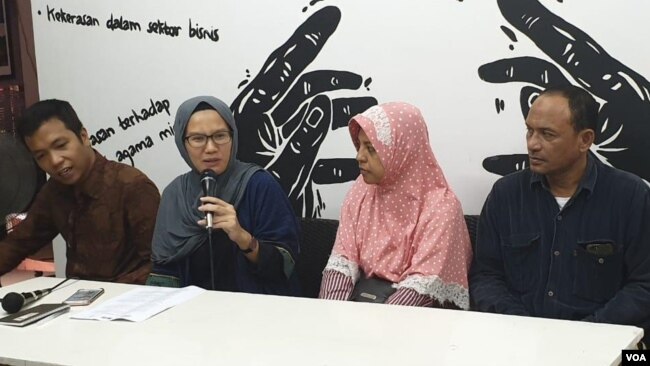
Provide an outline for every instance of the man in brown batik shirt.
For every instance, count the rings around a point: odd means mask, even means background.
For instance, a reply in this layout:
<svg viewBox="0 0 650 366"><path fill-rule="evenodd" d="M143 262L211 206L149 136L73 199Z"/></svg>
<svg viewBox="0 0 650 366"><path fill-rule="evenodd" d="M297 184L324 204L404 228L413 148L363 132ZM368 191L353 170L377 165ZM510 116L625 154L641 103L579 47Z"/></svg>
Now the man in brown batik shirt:
<svg viewBox="0 0 650 366"><path fill-rule="evenodd" d="M0 244L0 275L12 270L25 258L47 244L60 233L66 241L66 277L128 283L144 283L151 269L150 256L151 242L160 196L157 188L150 179L134 167L107 160L91 147L88 134L68 102L57 100L46 100L37 103L27 109L18 127L18 131L37 163L51 177L36 197L24 221L15 228Z"/></svg>

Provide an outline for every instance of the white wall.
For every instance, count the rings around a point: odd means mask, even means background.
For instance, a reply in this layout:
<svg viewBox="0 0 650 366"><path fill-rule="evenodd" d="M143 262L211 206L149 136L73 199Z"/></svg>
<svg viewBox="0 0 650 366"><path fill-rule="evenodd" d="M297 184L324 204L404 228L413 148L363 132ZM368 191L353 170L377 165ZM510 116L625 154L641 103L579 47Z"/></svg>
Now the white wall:
<svg viewBox="0 0 650 366"><path fill-rule="evenodd" d="M493 84L480 80L477 70L481 65L503 58L529 56L550 60L533 42L505 20L495 0L461 1L444 0L392 1L385 0L321 1L310 7L307 1L224 0L220 1L122 0L92 2L77 0L32 0L32 6L40 95L42 99L56 98L70 101L91 133L95 134L101 128L113 127L116 134L95 147L109 158L116 159L116 152L151 136L154 146L136 154L134 163L157 183L160 189L188 168L180 158L171 138L161 141L157 133L173 124L173 114L182 101L195 95L212 94L230 103L246 87L238 88L248 69L254 78L271 52L284 43L304 20L326 6L336 5L343 14L338 28L306 71L323 70L346 70L373 80L369 87L326 93L332 98L373 96L380 102L403 100L419 106L427 121L433 149L450 183L460 198L466 213L477 214L492 184L498 177L482 168L482 160L493 155L525 152L523 119L519 103L519 93L523 83ZM646 24L650 8L648 1L579 0L564 2L544 0L543 5L587 33L614 57L642 75L650 75L650 53L643 47L650 39ZM345 128L329 132L318 153L318 159L354 157L355 153ZM117 120L131 115L131 111L149 107L149 99L170 101L171 115L161 113L123 132ZM340 205L349 184L315 185L327 206L321 212L324 217L337 218ZM73 14L88 14L99 19L100 27L87 27L48 20L47 6ZM146 33L147 24L158 19L183 27L180 36L174 38ZM111 14L139 22L142 32L110 31L105 25ZM191 39L187 36L189 18L207 29L218 29L219 41ZM513 43L500 28L503 24L513 30L518 39ZM505 110L497 113L494 98L505 100ZM574 82L566 70L561 71Z"/></svg>

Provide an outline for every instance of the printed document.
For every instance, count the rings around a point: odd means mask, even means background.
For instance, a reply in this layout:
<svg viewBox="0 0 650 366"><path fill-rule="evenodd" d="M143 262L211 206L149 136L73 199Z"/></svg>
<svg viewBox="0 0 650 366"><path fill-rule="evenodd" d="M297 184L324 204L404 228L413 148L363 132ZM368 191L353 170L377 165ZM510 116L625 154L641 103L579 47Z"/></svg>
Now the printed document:
<svg viewBox="0 0 650 366"><path fill-rule="evenodd" d="M146 286L134 289L85 311L74 314L69 318L76 319L103 320L103 321L122 320L137 322L145 320L165 310L189 300L207 291L203 289L195 286L190 286L183 288L171 288Z"/></svg>

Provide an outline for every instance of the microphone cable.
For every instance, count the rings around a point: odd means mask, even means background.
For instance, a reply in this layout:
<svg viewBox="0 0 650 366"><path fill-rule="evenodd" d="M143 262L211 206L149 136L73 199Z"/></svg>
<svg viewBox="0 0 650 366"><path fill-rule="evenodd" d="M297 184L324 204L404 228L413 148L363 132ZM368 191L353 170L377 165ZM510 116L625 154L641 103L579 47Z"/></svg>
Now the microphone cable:
<svg viewBox="0 0 650 366"><path fill-rule="evenodd" d="M215 285L214 264L213 244L212 237L212 227L208 227L208 242L210 262L210 269L211 289L215 290L216 286Z"/></svg>
<svg viewBox="0 0 650 366"><path fill-rule="evenodd" d="M54 286L46 290L49 290L51 292L58 288L59 287L69 280L71 279L69 278L67 278L65 279ZM4 298L0 298L0 303L1 303Z"/></svg>
<svg viewBox="0 0 650 366"><path fill-rule="evenodd" d="M213 214L210 212L206 212L206 219L208 235L208 243L210 271L210 276L211 290L216 290L214 271L214 253L212 235L213 230L212 225L212 218ZM211 169L206 169L201 174L200 180L203 193L203 196L216 196L216 183L217 175Z"/></svg>
<svg viewBox="0 0 650 366"><path fill-rule="evenodd" d="M56 285L54 287L50 288L50 291L53 291L69 280L71 279L69 278L68 278L64 279L64 280L60 282Z"/></svg>

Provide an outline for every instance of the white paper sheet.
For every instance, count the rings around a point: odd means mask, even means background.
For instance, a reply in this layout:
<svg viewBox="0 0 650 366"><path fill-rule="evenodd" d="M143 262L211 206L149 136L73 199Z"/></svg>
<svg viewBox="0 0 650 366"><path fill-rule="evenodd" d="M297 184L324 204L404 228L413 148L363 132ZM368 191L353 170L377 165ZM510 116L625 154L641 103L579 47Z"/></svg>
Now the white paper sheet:
<svg viewBox="0 0 650 366"><path fill-rule="evenodd" d="M103 321L120 320L126 320L136 322L145 320L167 309L187 301L206 291L196 286L189 286L181 289L160 287L147 286L134 289L105 302L98 306L85 311L74 314L69 318L76 319L103 320Z"/></svg>

